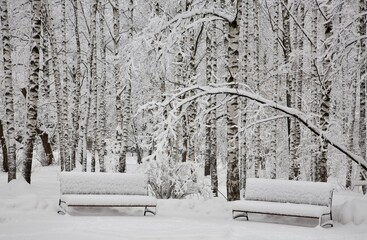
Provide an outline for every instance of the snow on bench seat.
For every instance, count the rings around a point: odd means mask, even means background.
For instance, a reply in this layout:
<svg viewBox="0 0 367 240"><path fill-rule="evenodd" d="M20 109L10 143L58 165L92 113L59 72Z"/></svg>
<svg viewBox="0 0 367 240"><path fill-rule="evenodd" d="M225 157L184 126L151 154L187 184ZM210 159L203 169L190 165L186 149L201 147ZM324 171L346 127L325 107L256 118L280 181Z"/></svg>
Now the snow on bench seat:
<svg viewBox="0 0 367 240"><path fill-rule="evenodd" d="M68 207L82 206L107 207L145 207L144 215L148 212L155 214L156 213L148 209L148 207L156 207L157 203L156 197L148 196L148 181L146 176L142 174L112 173L61 172L60 177L60 196L59 205L65 204Z"/></svg>
<svg viewBox="0 0 367 240"><path fill-rule="evenodd" d="M322 217L326 215L330 215L330 223L332 219L331 207L332 203L333 186L327 183L298 181L281 180L250 178L246 182L245 200L234 201L232 206L233 214L237 212L243 213L232 217L235 218L242 216L248 218L248 213L258 213L301 217L318 218L321 226Z"/></svg>

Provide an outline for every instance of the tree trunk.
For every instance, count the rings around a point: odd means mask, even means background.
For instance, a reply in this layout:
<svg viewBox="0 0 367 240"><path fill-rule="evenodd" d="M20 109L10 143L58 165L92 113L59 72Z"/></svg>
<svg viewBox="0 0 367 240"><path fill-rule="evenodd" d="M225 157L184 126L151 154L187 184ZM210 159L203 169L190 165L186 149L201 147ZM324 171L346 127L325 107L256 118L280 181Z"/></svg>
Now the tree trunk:
<svg viewBox="0 0 367 240"><path fill-rule="evenodd" d="M121 166L120 159L122 158L121 154L122 146L122 130L123 126L122 117L122 100L121 98L123 89L122 84L120 77L120 55L119 51L120 35L120 13L119 0L115 0L111 2L113 13L113 40L114 52L113 73L115 82L116 90L115 109L116 107L116 140L119 146L119 162L118 167L119 171L123 170L124 166Z"/></svg>
<svg viewBox="0 0 367 240"><path fill-rule="evenodd" d="M98 85L99 89L98 90L98 95L100 98L98 109L98 120L99 118L98 125L98 155L100 170L100 172L105 172L105 163L104 158L106 154L106 143L105 139L106 135L106 104L105 95L106 89L107 75L106 77L107 71L106 53L107 45L105 39L104 21L105 7L104 5L100 3L100 12L101 10L100 19L100 42L101 48L100 46L101 63L102 67L101 72L102 70L102 75L100 79L100 83Z"/></svg>
<svg viewBox="0 0 367 240"><path fill-rule="evenodd" d="M36 128L36 131L39 136L41 140L42 144L45 154L46 159L45 160L42 164L43 166L47 166L51 165L54 161L54 158L51 145L49 141L49 136L46 131L42 131L38 128Z"/></svg>
<svg viewBox="0 0 367 240"><path fill-rule="evenodd" d="M45 6L49 11L47 17L47 27L49 34L51 48L52 62L54 76L55 86L56 103L57 111L57 129L59 141L59 152L60 166L62 172L65 168L65 150L64 131L64 127L62 113L64 112L63 107L61 81L60 71L59 69L58 52L56 46L57 45L55 35L55 26L53 22L53 18L49 7L48 0L45 0Z"/></svg>
<svg viewBox="0 0 367 240"><path fill-rule="evenodd" d="M73 110L71 113L73 125L72 136L72 140L70 153L71 153L70 159L71 163L71 169L74 169L76 166L76 157L78 149L77 150L78 144L78 140L80 136L79 132L80 110L81 88L82 75L81 72L81 46L79 32L78 9L78 0L73 0L73 6L75 22L74 25L74 30L76 45L76 58L75 67L73 67L73 81L74 85L73 104Z"/></svg>
<svg viewBox="0 0 367 240"><path fill-rule="evenodd" d="M128 147L128 141L129 133L128 131L131 124L131 85L133 80L132 71L132 64L130 56L128 62L128 78L125 83L126 89L123 95L123 111L124 117L122 123L122 147L120 156L119 161L119 167L118 171L122 173L126 172L126 159ZM129 22L128 20L129 27L129 31L128 40L132 42L133 34L133 18L134 14L133 9L133 0L129 0L128 13Z"/></svg>
<svg viewBox="0 0 367 240"><path fill-rule="evenodd" d="M6 142L4 134L3 125L2 121L0 119L0 143L2 151L3 162L2 167L4 172L8 172L8 153L7 149Z"/></svg>
<svg viewBox="0 0 367 240"><path fill-rule="evenodd" d="M71 171L70 156L69 145L70 147L69 135L68 133L69 129L68 124L69 126L68 115L68 86L69 82L67 74L67 58L66 54L67 50L66 37L66 0L62 0L62 18L61 22L62 26L61 30L62 38L62 45L61 52L62 66L63 88L62 108L63 112L62 115L63 133L64 143L65 148L64 152L65 164L65 171Z"/></svg>
<svg viewBox="0 0 367 240"><path fill-rule="evenodd" d="M258 1L256 0L255 0L253 4L254 4L253 8L254 14L254 43L255 47L254 52L254 74L255 76L254 81L256 85L256 91L260 93L260 66L259 68L260 62L260 46L259 23L260 25L259 16L260 6ZM254 156L255 166L255 177L258 178L260 177L260 169L262 160L261 151L261 131L260 124L255 124L254 137L255 147L254 152L255 158Z"/></svg>
<svg viewBox="0 0 367 240"><path fill-rule="evenodd" d="M327 132L329 124L330 114L330 105L331 101L330 97L331 89L331 61L331 57L326 54L330 46L330 39L332 35L332 23L331 16L329 16L324 26L325 32L324 48L323 71L321 78L321 100L320 111L321 115L320 120L320 125L323 132ZM327 182L328 176L327 162L328 154L328 144L326 140L322 138L321 143L321 148L319 161L317 163L317 168L316 181ZM331 1L329 0L325 8L327 13L328 8Z"/></svg>
<svg viewBox="0 0 367 240"><path fill-rule="evenodd" d="M274 16L273 21L274 19L273 28L274 35L273 42L273 68L274 74L273 72L274 86L274 95L273 99L276 103L279 101L278 96L279 75L278 71L279 63L279 46L278 42L279 26L279 6L278 2L274 2ZM277 152L277 136L278 122L274 119L271 131L272 136L270 145L270 165L271 163L270 172L270 179L276 179L277 175L277 156L276 158ZM272 109L272 111L275 116L276 111Z"/></svg>
<svg viewBox="0 0 367 240"><path fill-rule="evenodd" d="M353 152L354 148L354 139L355 133L354 135L356 120L356 116L357 90L357 84L356 79L357 81L357 77L355 74L355 76L352 80L351 88L352 94L351 92L352 98L352 103L350 115L349 119L348 142L348 150ZM347 163L346 184L346 188L351 190L352 186L352 172L353 168L352 161L351 159L347 159ZM358 59L357 58L356 61L356 65L358 61Z"/></svg>
<svg viewBox="0 0 367 240"><path fill-rule="evenodd" d="M94 0L92 4L91 17L91 47L90 51L91 56L90 57L91 79L91 92L92 96L91 100L93 100L93 104L91 103L92 110L91 113L91 119L93 122L93 135L92 139L91 160L91 172L95 172L96 158L95 160L97 149L97 127L98 121L97 110L98 106L97 99L97 87L98 83L97 68L97 42L96 38L97 32L96 21L97 23L97 18L98 0Z"/></svg>
<svg viewBox="0 0 367 240"><path fill-rule="evenodd" d="M312 58L311 63L311 79L312 93L311 112L316 116L319 115L319 90L317 86L318 82L318 77L317 60L318 58L317 43L318 38L317 37L318 12L316 4L314 4L312 9L311 28L311 33L313 45L312 43L311 48L311 54ZM316 172L317 161L319 153L318 146L320 142L317 135L311 133L312 135L311 144L314 146L311 146L311 152L310 175L310 181L316 181ZM312 122L315 126L318 125L318 121L316 117L314 117Z"/></svg>
<svg viewBox="0 0 367 240"><path fill-rule="evenodd" d="M228 145L227 168L227 200L230 201L239 200L240 198L239 166L238 165L238 99L239 98L235 97L227 103L227 123L228 127L227 132ZM239 66L239 42L240 26L242 14L242 0L239 0L235 9L237 18L234 21L229 23L228 40L229 40L228 47L228 51L229 59L228 66L231 73L230 77L226 79L227 83L237 83L238 72Z"/></svg>
<svg viewBox="0 0 367 240"><path fill-rule="evenodd" d="M290 59L291 48L290 37L291 30L290 27L290 18L289 13L287 9L288 5L288 0L284 0L282 4L283 32L283 36L282 41L283 47L284 63L287 67L288 70L290 62ZM292 82L291 82L289 70L285 73L286 89L286 106L288 107L292 107L292 99L291 94ZM290 118L287 118L287 122L288 142L288 148L289 154L291 151L291 127L292 127Z"/></svg>
<svg viewBox="0 0 367 240"><path fill-rule="evenodd" d="M1 0L1 12L2 38L3 42L2 46L4 70L5 94L5 126L7 134L8 141L7 152L3 149L4 160L3 162L4 170L8 171L8 182L16 178L16 145L14 135L15 130L14 125L14 100L13 89L12 66L11 48L10 41L9 24L8 19L7 0ZM5 160L7 157L7 161Z"/></svg>
<svg viewBox="0 0 367 240"><path fill-rule="evenodd" d="M40 64L39 58L40 48L41 26L41 0L33 0L32 5L32 37L31 42L32 46L31 51L31 59L30 63L31 71L29 78L29 85L27 107L27 135L26 142L24 150L24 158L23 165L22 174L25 180L30 184L31 182L31 172L32 168L33 148L36 136L37 118L37 108L38 94L39 74Z"/></svg>
<svg viewBox="0 0 367 240"><path fill-rule="evenodd" d="M299 146L298 142L299 138L297 130L299 130L299 123L296 119L292 118L291 120L290 137L290 163L289 180L298 180L300 173L300 165L297 157L298 147ZM292 76L291 84L291 88L289 89L291 97L291 104L293 107L297 107L297 83L302 81L298 78L298 74L299 70L298 69L299 61L298 57L295 57L292 62L292 69L291 78ZM298 48L298 27L294 22L293 27L292 50L293 52L297 52ZM297 16L298 14L298 6L294 6L292 15Z"/></svg>

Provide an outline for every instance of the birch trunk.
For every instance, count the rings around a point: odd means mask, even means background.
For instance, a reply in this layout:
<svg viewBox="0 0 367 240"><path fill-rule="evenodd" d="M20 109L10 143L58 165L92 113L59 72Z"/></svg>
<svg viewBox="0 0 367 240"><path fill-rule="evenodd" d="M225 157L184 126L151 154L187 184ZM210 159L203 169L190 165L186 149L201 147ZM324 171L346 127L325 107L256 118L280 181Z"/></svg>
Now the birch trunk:
<svg viewBox="0 0 367 240"><path fill-rule="evenodd" d="M105 138L106 136L105 131L106 133L106 102L105 97L106 87L107 75L106 77L107 72L106 51L107 45L105 39L104 17L105 13L105 5L102 3L100 3L100 11L101 11L99 24L100 28L100 50L102 71L99 85L98 94L100 97L98 109L98 120L99 118L98 125L98 155L100 170L100 172L105 172L105 165L104 156L107 154Z"/></svg>
<svg viewBox="0 0 367 240"><path fill-rule="evenodd" d="M116 110L116 140L118 144L119 154L119 162L118 167L119 171L123 170L124 166L121 166L120 162L122 158L121 153L122 147L122 129L123 125L122 120L122 100L121 98L123 89L122 88L122 83L120 77L120 55L119 51L120 33L120 13L119 0L115 0L111 2L113 13L113 49L114 53L113 72L115 82L116 92L115 106Z"/></svg>
<svg viewBox="0 0 367 240"><path fill-rule="evenodd" d="M97 99L97 87L98 83L97 74L97 42L96 40L97 30L96 26L97 18L98 0L94 0L92 4L91 19L91 47L90 51L91 55L90 57L91 79L91 91L93 104L91 103L91 116L93 123L93 135L92 139L91 162L91 172L95 172L96 158L95 160L97 149L97 126L98 122L97 111L98 106Z"/></svg>
<svg viewBox="0 0 367 240"><path fill-rule="evenodd" d="M119 172L126 173L126 159L128 147L128 142L129 132L128 132L131 122L131 84L133 80L132 71L132 60L130 56L128 59L128 78L126 81L126 89L123 95L124 104L123 109L124 119L123 117L122 136L122 146L121 153L119 161ZM133 35L133 18L134 14L133 9L133 0L129 0L128 11L128 19L129 29L128 42L132 41Z"/></svg>
<svg viewBox="0 0 367 240"><path fill-rule="evenodd" d="M41 0L33 0L32 5L32 37L31 42L32 46L31 51L31 59L30 63L31 71L29 78L29 82L27 108L27 133L26 142L24 150L24 156L22 174L25 180L30 184L31 182L32 159L33 157L33 148L36 136L37 120L37 113L38 91L39 80L40 58L39 54L41 49L40 50L41 26Z"/></svg>
<svg viewBox="0 0 367 240"><path fill-rule="evenodd" d="M227 132L228 147L227 164L227 200L230 201L239 200L240 198L239 162L238 159L238 99L239 98L235 97L227 103L227 123L228 127ZM228 83L236 83L237 81L239 66L239 43L240 25L242 14L242 0L237 1L237 6L235 6L236 16L235 20L229 23L228 40L228 52L229 58L228 67L232 75L227 78L226 81Z"/></svg>
<svg viewBox="0 0 367 240"><path fill-rule="evenodd" d="M0 119L0 144L2 151L2 155L3 161L2 168L3 172L8 172L8 154L6 142L5 137L3 125L3 123Z"/></svg>
<svg viewBox="0 0 367 240"><path fill-rule="evenodd" d="M352 79L351 89L352 101L351 111L349 117L348 140L348 150L352 152L354 151L354 135L356 120L357 93L357 84L356 79L357 81L357 76L355 75ZM353 168L352 161L351 159L347 159L347 163L346 182L346 188L351 190L352 186L352 172ZM358 63L358 59L356 59L355 63Z"/></svg>
<svg viewBox="0 0 367 240"><path fill-rule="evenodd" d="M324 25L325 36L324 47L323 72L321 77L321 98L320 111L321 115L320 120L320 125L323 132L327 132L329 124L330 114L330 106L331 98L330 100L331 86L331 79L330 75L331 69L331 56L327 56L327 51L330 46L330 39L332 35L332 25L331 16L327 16L329 17ZM319 160L317 164L317 177L316 181L327 182L328 174L327 164L328 152L328 144L325 139L322 138L321 143L321 147L320 156ZM331 1L329 0L325 8L326 12L328 11L328 7L331 7Z"/></svg>
<svg viewBox="0 0 367 240"><path fill-rule="evenodd" d="M73 6L75 22L74 25L74 30L76 45L76 57L75 68L73 68L73 74L75 74L73 78L74 82L73 106L73 110L71 113L73 124L72 138L71 149L71 169L74 169L76 166L76 159L78 143L79 133L80 110L81 88L81 81L82 77L81 70L81 46L79 32L78 9L78 0L73 0Z"/></svg>
<svg viewBox="0 0 367 240"><path fill-rule="evenodd" d="M62 38L62 47L61 51L62 63L63 88L63 97L62 102L63 108L62 106L63 111L62 116L63 130L64 128L63 134L65 146L64 156L65 158L65 171L71 171L70 158L70 156L68 146L70 146L69 136L68 131L69 130L68 123L69 125L68 116L68 80L69 82L67 75L67 61L66 50L67 52L66 39L66 0L62 0L62 18L61 22L62 26L61 30Z"/></svg>
<svg viewBox="0 0 367 240"><path fill-rule="evenodd" d="M287 8L286 10L286 6L288 6L288 0L284 0L282 4L283 32L283 36L282 40L283 48L284 63L286 66L287 72L285 73L286 89L286 103L287 107L292 107L292 103L291 92L292 84L289 71L290 57L291 50L290 39L290 31L291 33L290 24L290 18ZM290 142L291 136L291 119L287 118L288 143L289 153L291 152L291 146Z"/></svg>
<svg viewBox="0 0 367 240"><path fill-rule="evenodd" d="M318 14L318 10L316 4L314 4L312 11L311 28L312 42L315 43L311 45L311 54L312 58L311 67L311 76L312 96L311 109L312 113L316 116L319 115L319 100L318 93L319 91L317 85L318 80L317 77L318 73L317 72L317 61L318 57L317 48L317 32ZM312 137L311 142L313 145L311 148L311 152L310 175L310 181L316 181L316 169L317 161L319 153L318 151L319 147L315 144L319 144L319 140L316 134L311 133ZM316 126L318 122L315 116L312 121L312 122Z"/></svg>
<svg viewBox="0 0 367 240"><path fill-rule="evenodd" d="M240 155L241 153L240 160L241 174L240 178L241 184L241 189L245 190L246 186L247 168L247 151L246 132L245 128L247 123L247 99L241 99L241 126L242 128L240 146ZM249 1L244 1L243 8L244 6L243 17L243 62L242 60L243 68L242 67L243 75L243 84L248 84L248 78L250 70L249 65L249 60L251 56L249 46Z"/></svg>
<svg viewBox="0 0 367 240"><path fill-rule="evenodd" d="M274 32L273 45L273 68L274 74L273 72L274 86L274 95L273 99L275 103L279 101L278 96L278 92L279 76L278 72L279 62L279 51L278 38L279 30L278 32L279 26L279 4L276 0L274 3L273 32ZM271 163L270 178L272 179L276 179L277 175L277 156L276 158L277 153L276 148L277 150L277 135L278 123L275 119L273 123L271 130L272 131L271 135L272 135L270 146L271 144L270 151L270 165ZM276 110L272 110L274 115L276 114Z"/></svg>
<svg viewBox="0 0 367 240"><path fill-rule="evenodd" d="M55 37L54 32L55 27L53 22L53 18L49 7L48 0L45 0L45 5L48 10L47 19L46 24L47 22L47 27L49 34L51 50L53 71L55 83L55 93L56 97L57 115L57 128L59 143L59 152L60 166L62 172L65 168L65 144L63 132L64 131L63 126L64 126L63 122L62 113L63 113L62 98L61 78L60 73L58 59L58 52L56 46L56 41Z"/></svg>
<svg viewBox="0 0 367 240"><path fill-rule="evenodd" d="M289 132L290 132L289 138L290 148L290 163L289 180L298 180L300 172L300 168L299 163L297 157L298 146L297 145L297 126L299 129L299 124L296 119L292 118L290 121L290 128ZM298 75L298 67L299 61L298 57L294 57L294 58L291 64L292 68L291 78L292 78L289 91L291 96L291 106L296 107L297 105L297 95L296 90L299 79L297 79ZM293 52L297 52L298 48L298 27L294 22L293 27L292 50ZM293 15L296 16L298 15L298 6L293 6Z"/></svg>
<svg viewBox="0 0 367 240"><path fill-rule="evenodd" d="M255 47L254 52L254 73L255 77L254 81L256 82L256 91L260 93L260 70L259 66L260 62L260 46L259 25L259 16L260 6L258 0L255 0L253 4L254 4L253 8L254 14L254 43ZM260 145L261 145L260 130L260 124L256 124L255 127L254 133L255 143L254 157L255 163L255 177L258 178L260 177L260 170L262 159Z"/></svg>
<svg viewBox="0 0 367 240"><path fill-rule="evenodd" d="M3 169L8 171L8 182L16 178L16 145L14 135L15 130L14 123L14 100L13 87L12 66L12 62L10 40L9 24L8 19L7 0L1 0L1 17L3 49L2 48L3 56L4 71L5 93L5 126L7 134L7 143L8 141L7 153L3 151L3 155L7 155L7 162L3 162L5 168Z"/></svg>
<svg viewBox="0 0 367 240"><path fill-rule="evenodd" d="M361 68L360 69L360 101L359 103L360 107L360 111L359 116L360 114L359 124L360 128L359 133L360 133L359 140L359 145L362 157L366 159L366 136L367 138L366 129L366 77L367 63L365 58L366 48L366 44L365 39L362 38L359 43L360 63ZM359 18L360 19L359 24L359 36L366 36L366 18L365 14ZM364 13L367 9L365 0L359 0L359 12ZM364 181L367 172L361 173L361 177ZM364 194L366 194L367 186L364 186L363 189Z"/></svg>

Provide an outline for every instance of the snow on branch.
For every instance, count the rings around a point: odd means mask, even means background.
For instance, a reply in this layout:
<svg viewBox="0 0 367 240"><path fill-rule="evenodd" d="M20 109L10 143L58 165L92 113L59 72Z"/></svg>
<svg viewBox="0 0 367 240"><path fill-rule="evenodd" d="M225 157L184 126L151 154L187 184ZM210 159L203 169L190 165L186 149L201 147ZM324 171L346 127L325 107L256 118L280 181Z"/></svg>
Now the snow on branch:
<svg viewBox="0 0 367 240"><path fill-rule="evenodd" d="M165 107L175 102L174 106L173 111L177 111L181 107L195 100L204 96L209 95L224 94L235 95L239 97L244 97L255 101L258 103L262 104L280 111L297 119L305 125L309 129L314 133L319 136L323 138L331 145L346 155L365 170L367 170L367 161L361 157L351 152L344 146L336 141L330 136L325 132L324 132L317 126L312 123L310 116L296 109L287 107L265 98L255 93L254 93L236 88L231 88L230 85L226 86L218 86L194 86L183 89L179 92L173 95L168 99L159 105ZM188 92L192 92L194 90L199 91L198 93L188 98L183 99L178 101L179 97L184 95Z"/></svg>

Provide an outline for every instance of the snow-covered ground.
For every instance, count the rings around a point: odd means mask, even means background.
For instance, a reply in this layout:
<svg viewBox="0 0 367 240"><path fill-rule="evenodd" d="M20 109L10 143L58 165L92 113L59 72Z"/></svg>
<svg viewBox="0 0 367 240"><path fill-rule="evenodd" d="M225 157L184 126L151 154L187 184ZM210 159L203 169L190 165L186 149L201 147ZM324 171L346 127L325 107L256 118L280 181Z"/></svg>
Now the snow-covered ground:
<svg viewBox="0 0 367 240"><path fill-rule="evenodd" d="M82 208L72 210L70 214L62 215L57 214L59 192L58 167L50 167L36 168L32 176L32 183L30 186L20 178L7 184L7 177L6 173L0 173L0 239L9 240L17 239L38 240L48 239L57 240L87 240L156 239L211 239L247 239L251 240L270 239L291 240L316 239L326 239L335 240L339 239L356 240L362 240L367 239L367 198L355 193L339 192L334 193L333 209L335 222L333 228L322 228L317 226L318 220L258 215L250 215L250 221L232 219L230 205L223 198L206 200L198 199L174 200L158 200L158 215L143 217L143 209L114 208L110 209Z"/></svg>

